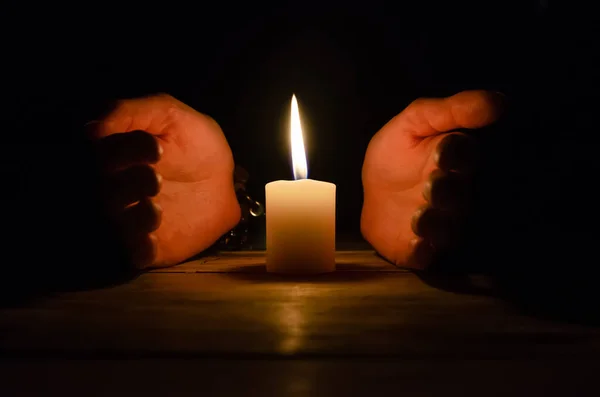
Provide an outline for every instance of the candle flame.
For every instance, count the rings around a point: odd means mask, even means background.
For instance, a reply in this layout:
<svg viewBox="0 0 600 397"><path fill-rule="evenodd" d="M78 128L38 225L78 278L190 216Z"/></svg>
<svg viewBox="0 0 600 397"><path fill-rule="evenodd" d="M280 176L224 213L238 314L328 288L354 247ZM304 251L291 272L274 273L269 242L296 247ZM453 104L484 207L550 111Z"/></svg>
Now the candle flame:
<svg viewBox="0 0 600 397"><path fill-rule="evenodd" d="M291 117L290 132L291 142L292 158L294 177L296 180L301 179L307 179L307 166L302 129L298 105L295 94L294 93L291 103Z"/></svg>

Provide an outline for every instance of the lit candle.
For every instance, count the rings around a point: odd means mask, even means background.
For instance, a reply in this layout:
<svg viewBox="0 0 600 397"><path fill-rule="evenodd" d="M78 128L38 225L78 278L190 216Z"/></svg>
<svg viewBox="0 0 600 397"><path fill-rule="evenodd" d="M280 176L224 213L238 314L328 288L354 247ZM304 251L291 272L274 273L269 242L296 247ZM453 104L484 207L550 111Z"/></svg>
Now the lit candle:
<svg viewBox="0 0 600 397"><path fill-rule="evenodd" d="M307 179L308 172L298 105L294 94L291 104L291 113L290 132L294 181L275 181L266 184L266 266L268 272L298 274L323 273L335 271L335 214L336 184Z"/></svg>

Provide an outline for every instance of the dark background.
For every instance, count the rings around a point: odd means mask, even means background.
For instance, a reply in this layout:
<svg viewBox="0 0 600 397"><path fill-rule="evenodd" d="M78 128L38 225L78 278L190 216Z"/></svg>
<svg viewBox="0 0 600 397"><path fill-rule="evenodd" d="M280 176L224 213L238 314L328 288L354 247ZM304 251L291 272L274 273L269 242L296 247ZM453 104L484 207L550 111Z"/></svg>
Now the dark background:
<svg viewBox="0 0 600 397"><path fill-rule="evenodd" d="M483 88L505 92L510 102L505 120L480 134L483 156L478 225L474 246L503 268L521 269L525 267L558 269L575 262L579 268L595 254L596 194L593 188L597 167L595 159L596 70L595 25L591 12L566 2L536 1L509 2L386 2L333 3L308 1L280 2L272 4L202 3L183 5L167 3L145 4L135 7L105 3L43 7L24 4L5 6L3 29L3 206L6 212L5 263L14 268L19 261L51 261L104 256L95 217L89 214L94 192L89 172L89 150L82 137L82 124L96 117L110 100L160 92L168 93L217 120L225 132L237 162L250 171L249 194L263 200L265 182L292 178L286 121L292 92L298 96L304 122L310 178L334 182L338 187L337 215L340 243L360 241L359 223L362 195L360 172L367 143L380 127L417 97L450 95L465 89ZM88 267L73 265L84 273L96 273L99 263Z"/></svg>
<svg viewBox="0 0 600 397"><path fill-rule="evenodd" d="M264 184L275 179L292 179L287 121L292 92L298 96L303 116L310 178L336 183L338 190L338 232L354 241L360 236L359 223L362 189L359 175L367 144L375 132L414 99L424 96L445 96L470 88L497 89L512 95L528 89L535 76L532 67L543 40L539 32L545 10L541 3L523 2L518 6L503 2L490 2L484 6L452 1L452 5L414 4L391 6L375 2L338 5L314 2L279 2L272 5L215 4L187 8L165 7L165 14L135 15L107 5L88 11L89 18L57 13L56 9L39 22L24 12L19 32L11 32L14 55L4 58L10 72L5 75L18 110L10 112L18 131L10 139L47 144L74 143L84 122L96 117L105 101L164 91L216 119L225 132L237 162L250 171L249 193L260 201L264 198Z"/></svg>

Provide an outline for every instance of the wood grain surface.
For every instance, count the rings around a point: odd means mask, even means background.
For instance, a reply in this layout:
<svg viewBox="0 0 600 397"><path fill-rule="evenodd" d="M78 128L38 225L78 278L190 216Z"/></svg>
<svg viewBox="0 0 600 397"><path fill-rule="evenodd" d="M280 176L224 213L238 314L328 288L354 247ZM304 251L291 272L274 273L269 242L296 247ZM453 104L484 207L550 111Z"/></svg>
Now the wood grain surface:
<svg viewBox="0 0 600 397"><path fill-rule="evenodd" d="M461 294L443 291L426 285L412 273L395 267L368 251L338 252L336 273L300 278L265 273L263 252L229 253L188 262L177 267L149 272L128 283L104 289L66 293L23 307L0 310L0 349L5 387L33 392L39 385L16 382L24 374L42 374L50 390L70 371L114 371L126 360L129 375L121 378L122 385L157 371L164 374L177 368L180 375L198 365L199 371L215 383L225 368L254 380L272 392L254 395L352 395L361 388L343 388L346 373L359 373L381 388L411 374L411 380L402 382L412 390L428 378L456 384L456 376L479 374L470 384L507 381L506 373L520 385L530 381L556 391L572 384L555 374L572 374L582 382L595 376L600 350L600 332L597 328L553 322L521 314L502 301L482 294ZM339 385L335 393L327 386L328 382ZM531 371L529 379L523 371Z"/></svg>

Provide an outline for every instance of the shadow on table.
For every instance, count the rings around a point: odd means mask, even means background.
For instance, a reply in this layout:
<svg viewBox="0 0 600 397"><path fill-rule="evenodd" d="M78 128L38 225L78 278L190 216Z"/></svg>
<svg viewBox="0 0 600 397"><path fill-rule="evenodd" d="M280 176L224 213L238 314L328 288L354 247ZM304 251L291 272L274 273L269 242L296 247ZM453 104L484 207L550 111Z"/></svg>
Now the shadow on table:
<svg viewBox="0 0 600 397"><path fill-rule="evenodd" d="M594 189L585 189L596 179L600 169L595 147L588 139L591 124L584 117L579 124L573 123L575 113L585 111L593 112L597 105L592 101L588 110L575 101L569 111L562 109L556 120L540 123L538 119L529 121L531 103L521 103L524 119L509 120L505 127L479 134L480 156L473 186L472 215L467 219L463 246L447 257L441 259L435 274L422 274L422 280L434 287L459 293L473 292L465 282L465 274L480 274L486 277L490 285L489 294L502 300L526 314L556 321L597 326L600 322L600 287L598 281L600 211L597 206L598 199Z"/></svg>
<svg viewBox="0 0 600 397"><path fill-rule="evenodd" d="M102 254L90 257L90 255L80 255L75 249L71 255L67 254L58 259L35 257L18 265L5 268L0 279L0 308L17 307L29 305L41 299L61 293L107 288L126 283L136 278L141 273L133 270L121 256L113 251L106 251Z"/></svg>
<svg viewBox="0 0 600 397"><path fill-rule="evenodd" d="M449 292L468 295L481 296L493 296L494 292L493 287L490 283L490 279L486 276L454 273L442 273L422 271L414 271L414 274L424 283L434 288Z"/></svg>
<svg viewBox="0 0 600 397"><path fill-rule="evenodd" d="M504 301L524 314L554 321L593 326L600 326L600 287L595 276L597 272L591 264L590 258L595 258L593 251L594 244L583 244L583 240L562 238L560 242L563 246L559 248L532 249L531 242L523 241L520 247L516 245L498 255L490 255L485 252L477 255L448 258L431 271L415 273L422 281L432 287L453 293L490 296ZM576 242L589 248L575 253L571 248Z"/></svg>
<svg viewBox="0 0 600 397"><path fill-rule="evenodd" d="M109 274L102 274L95 277L90 277L88 273L82 276L62 274L60 278L49 277L43 280L33 280L23 283L16 283L4 288L0 293L0 308L4 308L28 306L42 299L50 297L61 293L109 288L130 282L137 277L140 273L124 272Z"/></svg>
<svg viewBox="0 0 600 397"><path fill-rule="evenodd" d="M414 272L421 281L434 288L449 292L461 294L487 296L501 299L525 314L550 320L587 325L600 326L600 289L588 280L570 275L558 274L550 275L542 273L534 274L497 273L486 275L464 275L453 273L442 273Z"/></svg>
<svg viewBox="0 0 600 397"><path fill-rule="evenodd" d="M264 264L245 266L234 268L227 272L227 276L236 279L258 283L271 283L275 282L280 283L340 283L349 282L349 283L380 279L389 277L390 273L402 273L402 271L396 270L384 271L386 270L375 270L371 267L363 266L356 264L341 263L336 265L336 272L311 275L292 275L268 273Z"/></svg>
<svg viewBox="0 0 600 397"><path fill-rule="evenodd" d="M2 248L2 260L0 264L0 306L6 307L24 305L43 297L65 291L83 290L107 287L131 280L135 275L126 264L124 251L104 210L102 184L98 174L94 148L82 132L81 125L66 125L60 115L64 104L56 103L40 109L41 114L29 123L19 123L15 127L21 132L13 134L16 141L4 150L1 173L7 190L0 198L0 204L5 208L3 222L5 233ZM37 128L46 133L33 137L29 133Z"/></svg>

